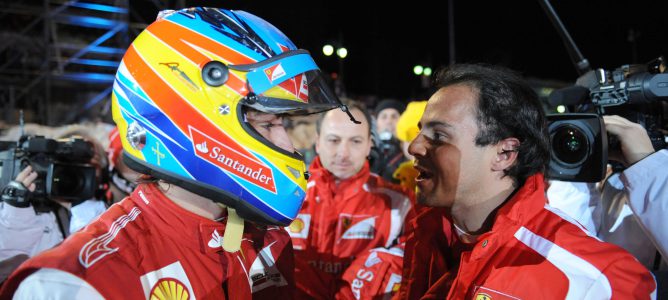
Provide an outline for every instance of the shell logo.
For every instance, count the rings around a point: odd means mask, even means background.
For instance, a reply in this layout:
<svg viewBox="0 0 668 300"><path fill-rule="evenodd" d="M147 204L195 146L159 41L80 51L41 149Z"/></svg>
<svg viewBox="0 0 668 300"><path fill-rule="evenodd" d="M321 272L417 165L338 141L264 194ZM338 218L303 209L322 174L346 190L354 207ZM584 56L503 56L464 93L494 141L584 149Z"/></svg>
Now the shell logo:
<svg viewBox="0 0 668 300"><path fill-rule="evenodd" d="M298 233L302 231L303 230L305 225L303 221L299 218L296 218L289 226L289 230L294 233Z"/></svg>
<svg viewBox="0 0 668 300"><path fill-rule="evenodd" d="M493 298L489 295L484 293L479 293L477 294L475 299L478 300L490 300Z"/></svg>
<svg viewBox="0 0 668 300"><path fill-rule="evenodd" d="M149 300L186 300L190 298L189 292L185 285L178 280L174 278L162 278L155 284L151 291L149 295Z"/></svg>

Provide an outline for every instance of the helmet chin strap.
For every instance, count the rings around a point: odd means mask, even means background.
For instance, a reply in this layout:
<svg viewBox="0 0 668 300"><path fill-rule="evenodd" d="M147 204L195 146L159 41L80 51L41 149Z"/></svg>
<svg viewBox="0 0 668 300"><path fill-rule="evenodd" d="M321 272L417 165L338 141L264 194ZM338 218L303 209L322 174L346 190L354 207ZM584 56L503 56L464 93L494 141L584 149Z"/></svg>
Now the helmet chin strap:
<svg viewBox="0 0 668 300"><path fill-rule="evenodd" d="M352 122L356 124L361 124L361 122L356 120L352 114L347 106L348 105L342 104L340 107L341 110L347 114Z"/></svg>
<svg viewBox="0 0 668 300"><path fill-rule="evenodd" d="M227 209L228 214L227 219L225 230L221 243L222 248L226 251L231 253L239 251L243 233L244 227L244 220L237 214L235 209L231 208L219 203L220 206Z"/></svg>

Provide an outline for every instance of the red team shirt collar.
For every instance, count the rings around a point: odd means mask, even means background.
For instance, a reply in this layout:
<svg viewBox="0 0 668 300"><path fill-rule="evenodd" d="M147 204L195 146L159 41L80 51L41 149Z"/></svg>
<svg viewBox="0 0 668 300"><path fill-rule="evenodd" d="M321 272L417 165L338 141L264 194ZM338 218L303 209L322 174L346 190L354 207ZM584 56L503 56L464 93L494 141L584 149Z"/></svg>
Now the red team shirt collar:
<svg viewBox="0 0 668 300"><path fill-rule="evenodd" d="M158 224L157 229L161 234L169 236L174 239L190 241L186 245L194 249L197 249L205 253L218 252L223 248L219 246L225 229L224 219L217 221L211 220L195 214L182 208L166 197L156 184L140 184L132 194L132 198L152 224ZM194 228L191 230L182 230L185 228Z"/></svg>
<svg viewBox="0 0 668 300"><path fill-rule="evenodd" d="M486 256L487 254L494 253L498 247L502 246L498 239L506 239L507 235L511 235L522 225L539 213L540 213L546 204L544 179L542 174L536 174L529 177L524 184L497 212L492 230L479 236L474 245L464 246L475 251L470 253L472 259L476 260Z"/></svg>

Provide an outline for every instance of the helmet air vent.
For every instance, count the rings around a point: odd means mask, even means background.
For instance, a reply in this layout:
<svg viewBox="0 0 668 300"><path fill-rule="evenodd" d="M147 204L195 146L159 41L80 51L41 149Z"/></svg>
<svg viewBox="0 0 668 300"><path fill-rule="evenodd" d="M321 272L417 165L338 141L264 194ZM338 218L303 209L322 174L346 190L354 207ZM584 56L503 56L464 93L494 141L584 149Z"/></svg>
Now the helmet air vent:
<svg viewBox="0 0 668 300"><path fill-rule="evenodd" d="M137 150L141 151L144 147L146 143L146 130L140 125L136 122L132 122L128 127L127 136L126 134L127 139L132 147Z"/></svg>
<svg viewBox="0 0 668 300"><path fill-rule="evenodd" d="M218 87L226 83L229 77L229 72L228 67L224 64L218 61L210 61L203 66L202 73L202 77L205 82L210 86L214 87Z"/></svg>

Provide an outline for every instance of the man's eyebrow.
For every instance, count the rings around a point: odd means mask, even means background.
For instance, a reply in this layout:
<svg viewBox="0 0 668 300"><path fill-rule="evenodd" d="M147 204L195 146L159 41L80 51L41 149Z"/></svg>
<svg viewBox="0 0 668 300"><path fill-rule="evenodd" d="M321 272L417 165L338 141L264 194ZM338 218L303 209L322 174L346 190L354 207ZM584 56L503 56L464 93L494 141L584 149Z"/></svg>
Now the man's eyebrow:
<svg viewBox="0 0 668 300"><path fill-rule="evenodd" d="M452 128L453 126L450 124L446 122L440 121L431 121L426 124L426 127L430 127L431 128L439 126L440 127Z"/></svg>

